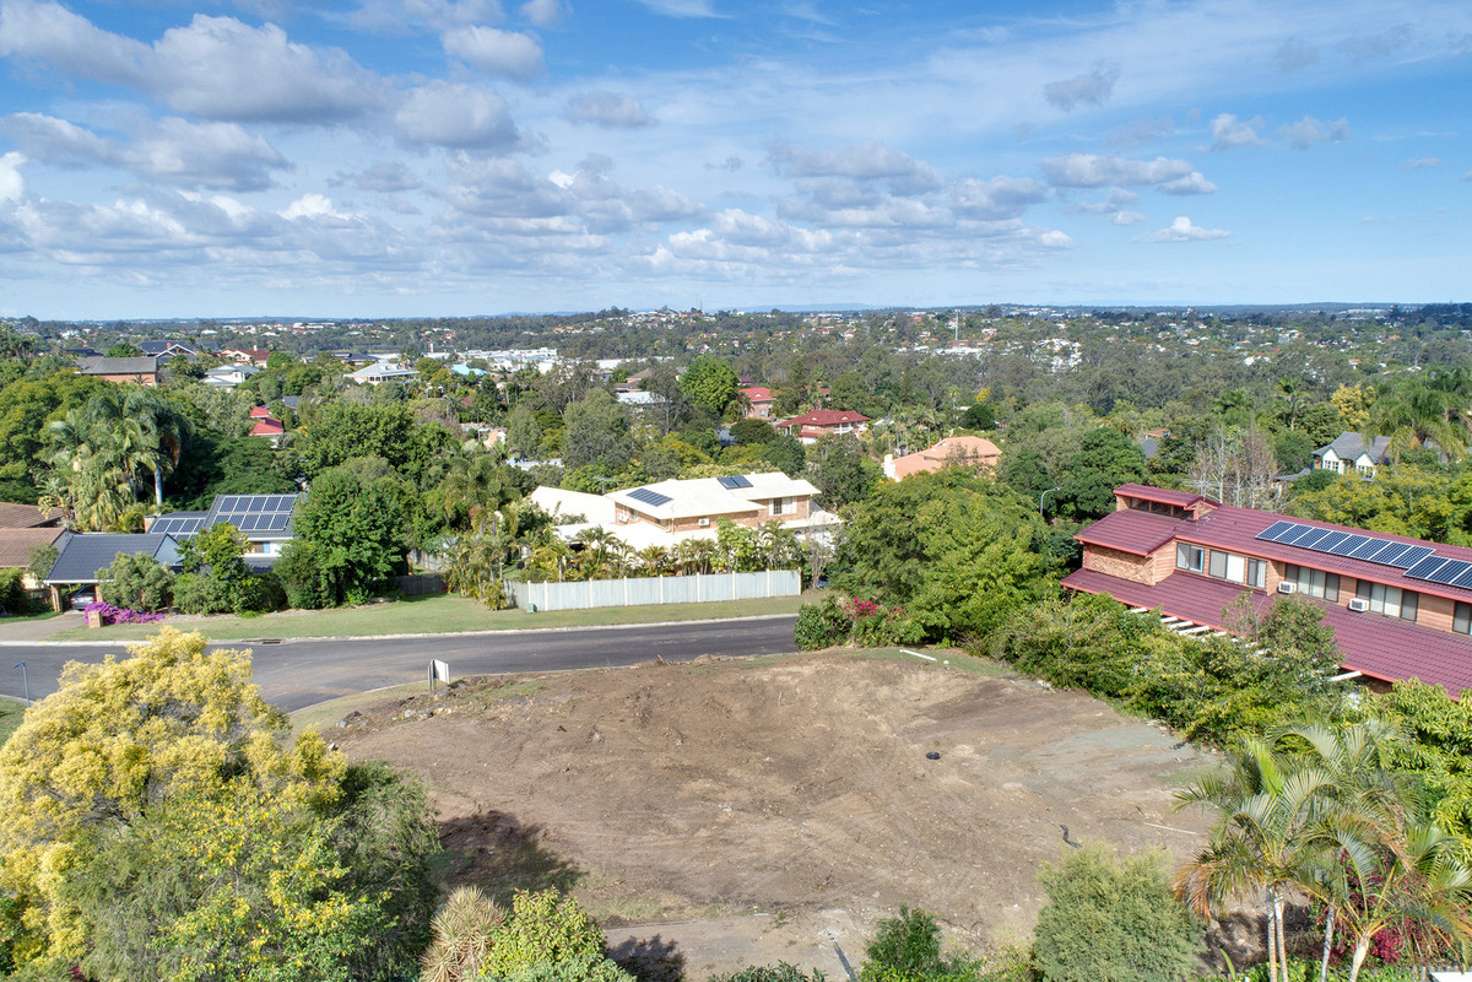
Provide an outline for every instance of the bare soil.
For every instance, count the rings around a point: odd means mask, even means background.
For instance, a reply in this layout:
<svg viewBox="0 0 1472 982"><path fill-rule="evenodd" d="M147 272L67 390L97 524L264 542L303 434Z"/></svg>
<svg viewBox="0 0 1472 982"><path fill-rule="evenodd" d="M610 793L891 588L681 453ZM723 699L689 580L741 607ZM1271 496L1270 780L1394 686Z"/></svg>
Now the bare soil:
<svg viewBox="0 0 1472 982"><path fill-rule="evenodd" d="M464 680L436 703L422 695L353 714L330 734L353 758L380 758L418 773L426 782L442 823L449 883L477 883L503 899L517 887L570 889L603 922L614 945L695 979L747 964L781 959L821 967L841 979L841 952L856 963L872 922L907 904L934 912L957 943L974 948L1026 938L1042 902L1035 872L1079 842L1107 841L1126 853L1161 846L1180 859L1201 845L1205 817L1173 811L1170 791L1214 762L1163 729L1123 715L1084 694L1056 691L993 667L984 674L898 655L824 654Z"/></svg>

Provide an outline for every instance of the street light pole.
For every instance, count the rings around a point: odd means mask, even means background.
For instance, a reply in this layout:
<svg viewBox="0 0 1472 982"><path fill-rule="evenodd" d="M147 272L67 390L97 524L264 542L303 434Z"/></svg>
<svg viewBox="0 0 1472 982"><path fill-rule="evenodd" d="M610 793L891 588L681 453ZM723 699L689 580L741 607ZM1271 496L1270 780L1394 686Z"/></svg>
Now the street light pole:
<svg viewBox="0 0 1472 982"><path fill-rule="evenodd" d="M27 663L23 661L14 667L22 672L23 680L23 688L25 696L25 701L28 706L32 703L29 691L28 674Z"/></svg>
<svg viewBox="0 0 1472 982"><path fill-rule="evenodd" d="M1055 486L1042 492L1039 496L1039 510L1040 518L1046 521L1046 517L1044 511L1044 500L1048 494L1061 490L1061 486Z"/></svg>

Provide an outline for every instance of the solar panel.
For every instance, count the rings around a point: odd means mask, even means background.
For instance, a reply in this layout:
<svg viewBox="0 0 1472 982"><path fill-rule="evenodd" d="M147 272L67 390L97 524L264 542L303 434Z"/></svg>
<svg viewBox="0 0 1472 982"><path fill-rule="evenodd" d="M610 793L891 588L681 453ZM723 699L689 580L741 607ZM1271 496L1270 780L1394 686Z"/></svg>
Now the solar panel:
<svg viewBox="0 0 1472 982"><path fill-rule="evenodd" d="M1443 584L1449 583L1457 577L1472 568L1472 563L1460 560L1450 560L1426 578L1432 582Z"/></svg>
<svg viewBox="0 0 1472 982"><path fill-rule="evenodd" d="M1428 579L1431 575L1448 561L1443 557L1430 555L1425 557L1407 570L1405 574L1408 578L1419 579Z"/></svg>
<svg viewBox="0 0 1472 982"><path fill-rule="evenodd" d="M1351 534L1329 549L1330 553L1337 556L1348 556L1355 550L1369 541L1367 536Z"/></svg>
<svg viewBox="0 0 1472 982"><path fill-rule="evenodd" d="M1366 560L1382 549L1388 544L1386 540L1366 536L1365 542L1358 546L1348 555L1352 558Z"/></svg>
<svg viewBox="0 0 1472 982"><path fill-rule="evenodd" d="M1449 584L1452 586L1467 589L1472 589L1472 568L1469 568Z"/></svg>
<svg viewBox="0 0 1472 982"><path fill-rule="evenodd" d="M1348 537L1348 533L1336 532L1331 531L1317 541L1310 547L1316 551L1327 553L1337 545L1344 541Z"/></svg>
<svg viewBox="0 0 1472 982"><path fill-rule="evenodd" d="M672 501L672 498L646 488L639 488L629 492L629 497L642 502L655 506L659 506Z"/></svg>
<svg viewBox="0 0 1472 982"><path fill-rule="evenodd" d="M1422 546L1411 546L1397 558L1387 564L1400 569L1408 570L1432 554L1433 548Z"/></svg>
<svg viewBox="0 0 1472 982"><path fill-rule="evenodd" d="M1371 557L1371 561L1384 565L1390 565L1399 557L1412 547L1408 544L1391 542Z"/></svg>
<svg viewBox="0 0 1472 982"><path fill-rule="evenodd" d="M1294 545L1301 549L1319 549L1319 543L1328 538L1332 533L1327 529L1316 529L1309 525L1309 531L1304 531L1294 541Z"/></svg>
<svg viewBox="0 0 1472 982"><path fill-rule="evenodd" d="M730 490L753 487L752 482L744 476L726 476L717 479L719 484L724 488Z"/></svg>
<svg viewBox="0 0 1472 982"><path fill-rule="evenodd" d="M1261 532L1257 534L1256 539L1263 540L1273 541L1277 535L1281 535L1296 524L1288 521L1278 521L1269 526Z"/></svg>
<svg viewBox="0 0 1472 982"><path fill-rule="evenodd" d="M1298 539L1311 532L1320 531L1310 526L1301 525L1297 525L1281 535L1276 541L1286 544L1295 544Z"/></svg>

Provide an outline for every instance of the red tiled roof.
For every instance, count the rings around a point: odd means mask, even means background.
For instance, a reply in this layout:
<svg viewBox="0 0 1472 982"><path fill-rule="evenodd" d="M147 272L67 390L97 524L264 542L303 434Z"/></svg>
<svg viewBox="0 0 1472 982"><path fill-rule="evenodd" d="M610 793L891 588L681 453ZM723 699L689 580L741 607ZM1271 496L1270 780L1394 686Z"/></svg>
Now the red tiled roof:
<svg viewBox="0 0 1472 982"><path fill-rule="evenodd" d="M1272 512L1220 505L1198 519L1179 519L1128 510L1113 512L1075 536L1078 541L1142 555L1164 544L1170 538L1332 572L1472 604L1472 591L1407 577L1404 570L1362 560L1337 556L1256 539L1256 535L1277 521L1286 520L1322 529L1369 535L1392 541L1431 547L1441 556L1472 561L1472 548L1446 545L1417 539L1317 521L1300 519ZM1169 537L1160 538L1166 528L1171 530Z"/></svg>
<svg viewBox="0 0 1472 982"><path fill-rule="evenodd" d="M869 418L856 411L820 409L783 420L780 425L787 426L807 426L824 427L856 423L867 422Z"/></svg>
<svg viewBox="0 0 1472 982"><path fill-rule="evenodd" d="M280 435L285 432L284 425L280 421L270 417L258 417L250 432L250 436L273 436Z"/></svg>
<svg viewBox="0 0 1472 982"><path fill-rule="evenodd" d="M1334 630L1343 666L1377 680L1396 681L1414 678L1444 687L1454 698L1472 687L1472 638L1370 613L1355 613L1339 605L1310 600L1324 612L1325 623ZM1064 579L1063 586L1083 592L1107 594L1128 605L1161 610L1165 614L1221 630L1224 611L1246 588L1188 573L1177 572L1152 586L1081 568ZM1261 612L1277 599L1275 595L1250 590L1254 606Z"/></svg>
<svg viewBox="0 0 1472 982"><path fill-rule="evenodd" d="M748 386L740 389L739 392L747 398L751 402L767 402L775 400L773 394L769 387L759 386Z"/></svg>
<svg viewBox="0 0 1472 982"><path fill-rule="evenodd" d="M1203 500L1215 502L1202 495L1186 491L1171 490L1140 484L1128 483L1114 488L1115 494L1185 508Z"/></svg>
<svg viewBox="0 0 1472 982"><path fill-rule="evenodd" d="M1127 509L1112 512L1093 524L1081 530L1075 537L1080 542L1143 556L1151 553L1176 537L1180 520L1167 516L1149 512Z"/></svg>
<svg viewBox="0 0 1472 982"><path fill-rule="evenodd" d="M261 419L266 418L271 418L269 409L264 406L255 406L250 409L249 415L253 418Z"/></svg>

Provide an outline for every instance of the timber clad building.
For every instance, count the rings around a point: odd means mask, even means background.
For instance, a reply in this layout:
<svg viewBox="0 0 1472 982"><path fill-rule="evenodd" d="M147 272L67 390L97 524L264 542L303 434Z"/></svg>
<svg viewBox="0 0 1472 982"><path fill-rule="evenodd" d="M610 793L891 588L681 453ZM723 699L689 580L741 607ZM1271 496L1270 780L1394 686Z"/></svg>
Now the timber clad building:
<svg viewBox="0 0 1472 982"><path fill-rule="evenodd" d="M1082 568L1065 578L1062 585L1081 592L1108 594L1123 603L1214 630L1224 629L1223 610L1247 592L1260 611L1286 593L1308 598L1322 606L1327 624L1334 629L1345 669L1383 683L1415 678L1445 687L1454 697L1472 686L1472 549L1293 518L1270 512L1225 506L1201 495L1128 483L1115 489L1116 510L1075 536L1083 546Z"/></svg>

